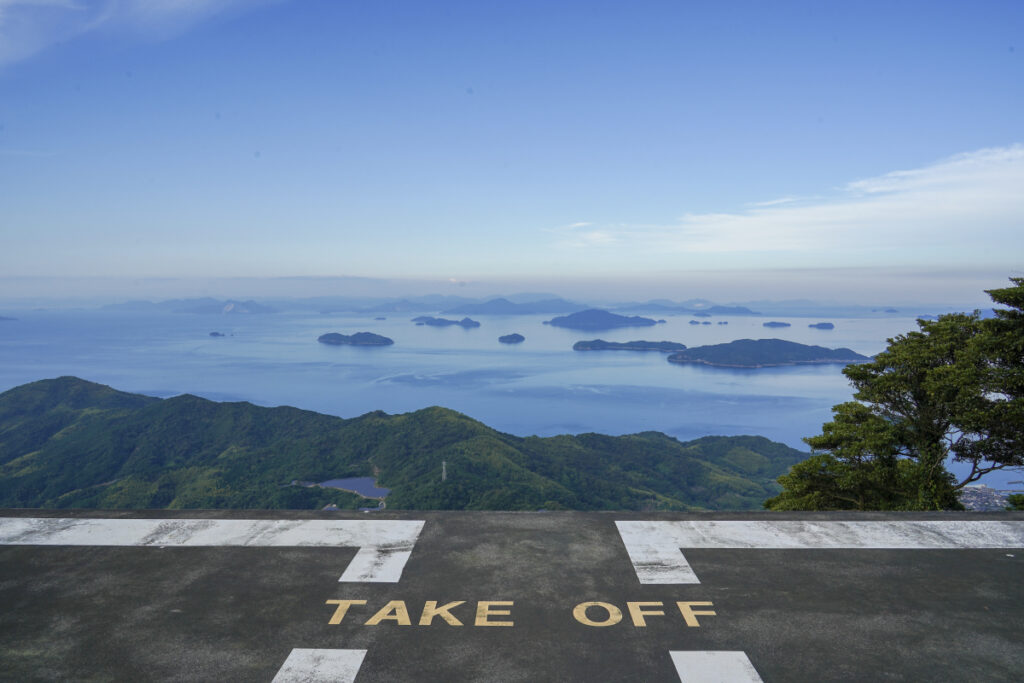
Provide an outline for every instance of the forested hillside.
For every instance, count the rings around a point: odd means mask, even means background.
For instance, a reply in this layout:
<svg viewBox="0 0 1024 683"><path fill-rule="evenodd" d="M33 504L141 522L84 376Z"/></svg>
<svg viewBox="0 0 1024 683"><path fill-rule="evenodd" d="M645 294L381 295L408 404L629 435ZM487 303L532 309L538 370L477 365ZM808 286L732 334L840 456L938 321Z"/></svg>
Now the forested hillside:
<svg viewBox="0 0 1024 683"><path fill-rule="evenodd" d="M380 486L392 489L386 504L391 509L754 509L780 490L774 480L807 455L761 437L708 437L684 443L656 431L617 437L593 434L522 438L502 433L459 413L438 406L398 416L375 411L350 420L287 407L265 408L246 403L219 403L188 395L163 400L121 392L71 376L24 385L0 394L0 507L191 508L317 508L332 502L346 509L368 504L364 498L335 490L291 485L294 480L317 482L339 477L376 476ZM442 461L448 477L442 482Z"/></svg>

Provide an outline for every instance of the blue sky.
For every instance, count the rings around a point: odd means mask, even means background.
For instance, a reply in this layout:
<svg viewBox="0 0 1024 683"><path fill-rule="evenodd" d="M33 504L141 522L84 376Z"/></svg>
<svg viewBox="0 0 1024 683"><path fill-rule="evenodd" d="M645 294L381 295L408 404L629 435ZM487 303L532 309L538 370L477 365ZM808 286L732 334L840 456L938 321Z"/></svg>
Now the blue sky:
<svg viewBox="0 0 1024 683"><path fill-rule="evenodd" d="M498 287L626 291L632 296L755 298L809 294L848 299L863 295L983 302L982 286L1001 286L1024 265L1024 2L401 2L170 0L0 0L0 276L247 277L337 277L410 278L442 292L466 282Z"/></svg>

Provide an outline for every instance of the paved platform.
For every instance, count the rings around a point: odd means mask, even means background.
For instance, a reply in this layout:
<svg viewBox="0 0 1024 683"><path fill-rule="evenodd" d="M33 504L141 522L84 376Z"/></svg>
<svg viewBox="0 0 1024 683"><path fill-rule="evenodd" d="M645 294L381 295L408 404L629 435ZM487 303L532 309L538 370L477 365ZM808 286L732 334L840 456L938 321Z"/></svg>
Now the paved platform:
<svg viewBox="0 0 1024 683"><path fill-rule="evenodd" d="M912 681L1019 680L1024 665L1024 513L846 514L766 513L461 513L127 512L0 510L0 680L430 681Z"/></svg>

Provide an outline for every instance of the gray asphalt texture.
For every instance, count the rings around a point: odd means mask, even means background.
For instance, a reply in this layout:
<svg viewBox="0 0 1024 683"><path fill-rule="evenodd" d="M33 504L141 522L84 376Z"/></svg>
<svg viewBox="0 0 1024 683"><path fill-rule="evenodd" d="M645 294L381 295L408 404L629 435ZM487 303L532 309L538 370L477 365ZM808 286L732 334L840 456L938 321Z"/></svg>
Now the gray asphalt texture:
<svg viewBox="0 0 1024 683"><path fill-rule="evenodd" d="M668 652L675 650L744 651L764 681L1018 681L1024 679L1024 549L914 550L829 550L689 549L684 554L702 582L696 585L640 585L614 523L618 520L1024 520L1024 513L833 514L817 513L608 513L384 512L371 519L425 519L425 526L398 583L339 583L338 578L356 552L356 548L134 547L0 546L0 680L13 681L56 680L108 681L271 681L293 648L336 648L368 650L355 681L679 681ZM163 511L129 512L8 510L0 516L261 519L368 519L357 513L231 511ZM598 601L616 605L625 617L607 628L583 625L572 614L577 604ZM450 612L465 625L451 626L439 617L426 627L418 623L426 601L466 601ZM490 621L512 621L512 626L474 626L478 601L512 601L508 615L491 615ZM711 602L715 616L699 616L699 627L688 626L676 606L677 601ZM411 625L388 619L371 626L365 622L394 599L404 601ZM633 625L628 602L662 603L664 615L646 616L646 627ZM366 600L351 607L339 625L328 623L336 609L330 600ZM593 607L588 617L600 621L606 613Z"/></svg>

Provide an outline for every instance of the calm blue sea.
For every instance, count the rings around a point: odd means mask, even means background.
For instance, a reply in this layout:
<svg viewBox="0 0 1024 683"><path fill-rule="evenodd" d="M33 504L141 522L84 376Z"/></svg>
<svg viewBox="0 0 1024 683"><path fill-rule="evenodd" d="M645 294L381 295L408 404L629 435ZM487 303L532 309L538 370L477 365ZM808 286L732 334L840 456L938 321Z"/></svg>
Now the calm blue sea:
<svg viewBox="0 0 1024 683"><path fill-rule="evenodd" d="M586 333L542 325L551 316L473 317L482 323L478 329L419 327L410 321L415 314L389 315L382 322L371 315L288 313L249 316L45 310L12 312L19 320L0 322L0 391L38 379L72 375L128 391L163 397L189 393L220 401L247 401L264 406L288 405L349 418L377 409L396 414L438 404L460 411L499 430L523 436L591 432L622 434L656 429L685 440L707 435L757 434L806 450L800 438L818 433L833 404L851 399L851 391L838 365L822 365L742 370L668 364L663 354L616 351L574 352L571 345L582 339L675 341L694 346L743 338L777 338L832 347L844 346L869 356L884 349L888 338L917 328L912 317L832 319L834 331L807 328L819 319L785 318L793 327L769 330L761 317L715 317L710 325L689 325L690 316L669 317L657 327ZM315 341L324 332L375 332L396 340L390 347L331 347ZM498 343L497 337L515 332L525 335L525 343L511 346ZM1019 472L993 476L990 487L1023 477ZM227 336L209 337L214 330Z"/></svg>

